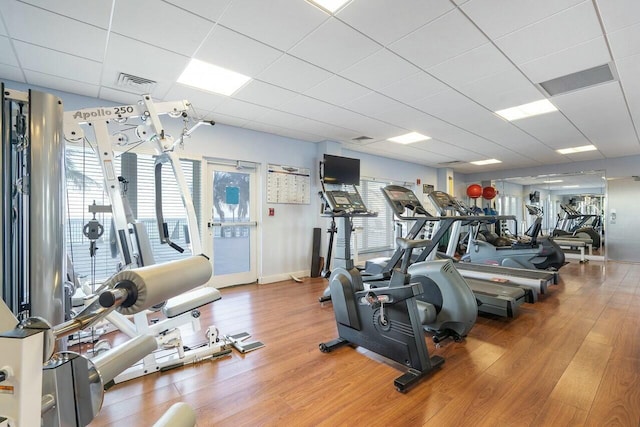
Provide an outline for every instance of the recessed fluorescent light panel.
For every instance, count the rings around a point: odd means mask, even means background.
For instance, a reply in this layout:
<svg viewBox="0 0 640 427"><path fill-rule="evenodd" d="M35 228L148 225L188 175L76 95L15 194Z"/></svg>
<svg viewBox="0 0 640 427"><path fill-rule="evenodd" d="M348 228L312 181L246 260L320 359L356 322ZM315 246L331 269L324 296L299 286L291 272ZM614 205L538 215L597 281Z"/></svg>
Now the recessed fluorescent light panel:
<svg viewBox="0 0 640 427"><path fill-rule="evenodd" d="M556 111L558 110L551 102L545 99L502 110L496 111L496 113L507 120L512 121Z"/></svg>
<svg viewBox="0 0 640 427"><path fill-rule="evenodd" d="M314 5L331 14L335 13L342 8L352 0L306 0L310 3Z"/></svg>
<svg viewBox="0 0 640 427"><path fill-rule="evenodd" d="M188 65L178 79L178 83L199 89L229 96L236 92L238 89L248 82L251 78L242 74L205 62L192 58Z"/></svg>
<svg viewBox="0 0 640 427"><path fill-rule="evenodd" d="M577 185L564 185L566 186L562 186L562 188L578 188L581 186Z"/></svg>
<svg viewBox="0 0 640 427"><path fill-rule="evenodd" d="M593 145L585 145L587 146L582 146L556 150L558 153L563 154L570 154L582 152L593 151L598 149Z"/></svg>
<svg viewBox="0 0 640 427"><path fill-rule="evenodd" d="M499 160L495 159L486 159L488 160L474 161L470 162L471 164L478 165L487 165L492 164L503 163Z"/></svg>
<svg viewBox="0 0 640 427"><path fill-rule="evenodd" d="M387 139L389 141L401 144L409 144L430 139L430 137L416 132L413 132Z"/></svg>
<svg viewBox="0 0 640 427"><path fill-rule="evenodd" d="M547 184L556 183L560 183L564 181L560 179L556 180L551 180L543 181L543 183Z"/></svg>

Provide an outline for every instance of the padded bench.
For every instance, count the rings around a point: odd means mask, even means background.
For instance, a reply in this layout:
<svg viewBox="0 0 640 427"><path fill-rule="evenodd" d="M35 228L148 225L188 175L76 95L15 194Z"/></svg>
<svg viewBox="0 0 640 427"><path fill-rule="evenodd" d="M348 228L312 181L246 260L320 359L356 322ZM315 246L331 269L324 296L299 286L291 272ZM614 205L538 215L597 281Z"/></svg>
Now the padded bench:
<svg viewBox="0 0 640 427"><path fill-rule="evenodd" d="M211 287L201 287L169 299L162 309L163 314L168 318L172 318L191 311L207 304L221 299L221 294L218 289Z"/></svg>

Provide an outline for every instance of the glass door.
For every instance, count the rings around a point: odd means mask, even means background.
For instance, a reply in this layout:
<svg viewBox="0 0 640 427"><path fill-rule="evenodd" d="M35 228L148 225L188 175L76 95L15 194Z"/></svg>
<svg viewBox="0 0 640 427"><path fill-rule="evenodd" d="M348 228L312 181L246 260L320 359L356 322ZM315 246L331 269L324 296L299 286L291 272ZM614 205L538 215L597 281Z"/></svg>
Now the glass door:
<svg viewBox="0 0 640 427"><path fill-rule="evenodd" d="M257 281L256 255L257 248L256 241L256 170L249 168L237 168L232 166L208 163L208 173L207 210L209 217L207 221L208 240L205 244L213 265L213 275L212 284L217 287L230 286L240 284L253 283Z"/></svg>

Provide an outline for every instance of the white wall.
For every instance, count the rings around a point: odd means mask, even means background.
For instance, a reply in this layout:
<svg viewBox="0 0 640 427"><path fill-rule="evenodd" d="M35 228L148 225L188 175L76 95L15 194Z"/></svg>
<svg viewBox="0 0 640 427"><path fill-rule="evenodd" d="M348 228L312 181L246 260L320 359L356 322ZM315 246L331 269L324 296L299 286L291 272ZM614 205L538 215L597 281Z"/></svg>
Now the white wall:
<svg viewBox="0 0 640 427"><path fill-rule="evenodd" d="M185 145L185 152L192 155L252 162L259 164L258 175L259 198L258 203L259 242L258 247L259 268L258 273L260 281L266 283L289 278L289 274L300 275L308 274L311 264L312 228L320 226L319 209L316 144L291 139L259 132L217 124L212 127L202 127L197 130ZM267 169L269 163L310 169L311 177L310 204L268 204L265 190ZM268 216L268 208L275 208L275 216Z"/></svg>
<svg viewBox="0 0 640 427"><path fill-rule="evenodd" d="M437 169L413 163L376 156L354 151L342 150L342 155L348 157L359 158L361 161L360 172L362 177L372 177L384 180L399 182L416 183L419 178L422 184L429 184L437 186Z"/></svg>

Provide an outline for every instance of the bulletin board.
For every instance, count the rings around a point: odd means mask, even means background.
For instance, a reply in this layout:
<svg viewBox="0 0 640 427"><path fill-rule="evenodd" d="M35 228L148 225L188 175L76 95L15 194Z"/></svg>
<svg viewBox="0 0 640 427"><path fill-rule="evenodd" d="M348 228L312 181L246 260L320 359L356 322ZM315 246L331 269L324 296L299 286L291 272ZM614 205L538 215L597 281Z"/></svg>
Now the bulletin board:
<svg viewBox="0 0 640 427"><path fill-rule="evenodd" d="M310 186L311 182L309 169L293 166L268 164L267 173L267 203L297 204L310 204Z"/></svg>

